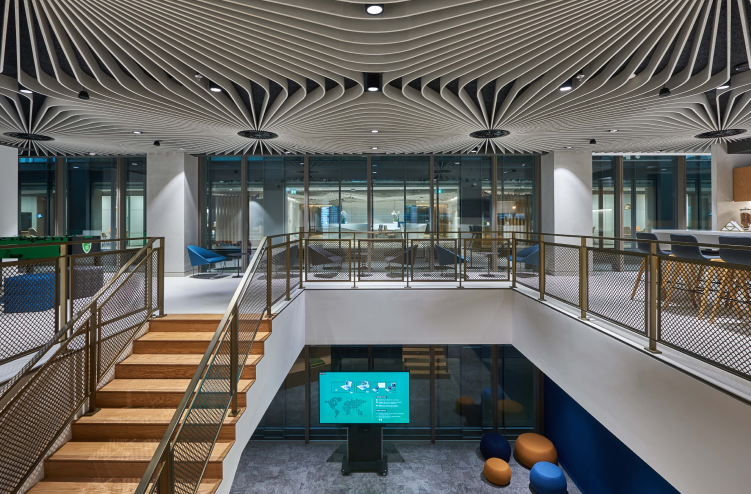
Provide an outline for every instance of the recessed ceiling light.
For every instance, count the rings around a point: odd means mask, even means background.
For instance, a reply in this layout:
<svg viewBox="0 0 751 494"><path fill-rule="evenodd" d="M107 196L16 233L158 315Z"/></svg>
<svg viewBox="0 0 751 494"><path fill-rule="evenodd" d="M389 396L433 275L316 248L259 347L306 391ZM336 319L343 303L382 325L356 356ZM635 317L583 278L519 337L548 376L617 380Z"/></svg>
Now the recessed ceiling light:
<svg viewBox="0 0 751 494"><path fill-rule="evenodd" d="M97 154L95 152L91 152L90 151L89 155L93 156Z"/></svg>
<svg viewBox="0 0 751 494"><path fill-rule="evenodd" d="M477 153L477 150L473 150L470 152L474 153Z"/></svg>
<svg viewBox="0 0 751 494"><path fill-rule="evenodd" d="M377 133L380 131L373 129L375 130L371 130L371 133Z"/></svg>
<svg viewBox="0 0 751 494"><path fill-rule="evenodd" d="M373 150L377 150L379 148L375 147L370 148Z"/></svg>
<svg viewBox="0 0 751 494"><path fill-rule="evenodd" d="M31 94L34 92L30 90L25 88L23 88L19 90L21 91L19 92L26 94Z"/></svg>
<svg viewBox="0 0 751 494"><path fill-rule="evenodd" d="M573 149L573 147L571 146L567 146L564 148L569 149Z"/></svg>
<svg viewBox="0 0 751 494"><path fill-rule="evenodd" d="M727 83L726 83L717 87L717 89L722 90L727 89L731 86ZM23 90L22 91L23 93Z"/></svg>
<svg viewBox="0 0 751 494"><path fill-rule="evenodd" d="M560 91L564 92L572 90L572 85L570 81L568 81L559 87Z"/></svg>
<svg viewBox="0 0 751 494"><path fill-rule="evenodd" d="M139 135L143 133L140 131L133 131L133 134L136 134Z"/></svg>
<svg viewBox="0 0 751 494"><path fill-rule="evenodd" d="M378 91L378 87L372 86L371 86L366 89L370 92L374 92Z"/></svg>
<svg viewBox="0 0 751 494"><path fill-rule="evenodd" d="M367 5L366 8L366 12L371 15L378 15L382 13L384 9L382 5L379 5L376 4L372 5Z"/></svg>
<svg viewBox="0 0 751 494"><path fill-rule="evenodd" d="M617 133L618 131L618 129L612 129L608 131L611 133Z"/></svg>
<svg viewBox="0 0 751 494"><path fill-rule="evenodd" d="M221 87L212 82L210 82L209 85L209 90L213 92L217 92L217 93L222 91Z"/></svg>

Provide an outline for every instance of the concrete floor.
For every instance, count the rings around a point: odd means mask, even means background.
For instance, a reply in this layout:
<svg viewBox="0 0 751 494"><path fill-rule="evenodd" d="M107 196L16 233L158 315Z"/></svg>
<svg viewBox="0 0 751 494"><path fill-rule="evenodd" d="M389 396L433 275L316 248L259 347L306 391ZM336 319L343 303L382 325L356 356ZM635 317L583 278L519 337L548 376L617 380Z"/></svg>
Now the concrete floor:
<svg viewBox="0 0 751 494"><path fill-rule="evenodd" d="M170 314L224 314L241 279L230 276L224 278L212 279L201 279L186 277L165 277L165 313Z"/></svg>
<svg viewBox="0 0 751 494"><path fill-rule="evenodd" d="M402 494L487 493L529 494L529 470L518 464L512 456L510 463L512 474L511 483L505 487L492 485L484 478L483 471L484 460L479 456L479 441L444 442L435 444L410 442L396 442L396 447L404 459L404 463L389 463L389 474L384 477L371 473L353 473L349 476L341 475L341 463L327 462L328 457L339 447L339 442L324 442L305 444L297 442L265 442L250 442L244 450L231 490L231 494L334 493ZM569 494L580 494L579 490L567 475Z"/></svg>

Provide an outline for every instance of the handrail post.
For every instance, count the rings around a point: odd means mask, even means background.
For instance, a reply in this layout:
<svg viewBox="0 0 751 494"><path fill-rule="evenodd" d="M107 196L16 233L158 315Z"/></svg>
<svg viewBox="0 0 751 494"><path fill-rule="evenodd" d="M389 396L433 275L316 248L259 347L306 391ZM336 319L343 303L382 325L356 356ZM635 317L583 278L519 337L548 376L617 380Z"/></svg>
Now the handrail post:
<svg viewBox="0 0 751 494"><path fill-rule="evenodd" d="M579 303L581 311L580 319L587 319L588 303L588 264L587 241L586 237L581 237L581 245L579 251L579 264L580 268L579 277Z"/></svg>
<svg viewBox="0 0 751 494"><path fill-rule="evenodd" d="M517 267L516 269L517 261L517 245L516 232L512 232L512 254L511 258L512 266L511 265L512 272L512 283L511 287L516 289L517 283Z"/></svg>
<svg viewBox="0 0 751 494"><path fill-rule="evenodd" d="M290 250L291 236L287 236L287 241L285 246L286 248L286 295L285 300L287 301L291 300L290 293L290 279L291 267Z"/></svg>
<svg viewBox="0 0 751 494"><path fill-rule="evenodd" d="M58 324L58 330L63 328L67 323L67 317L69 296L68 287L69 289L68 270L68 252L67 245L63 244L60 248L59 271L60 275L60 288Z"/></svg>
<svg viewBox="0 0 751 494"><path fill-rule="evenodd" d="M96 399L98 380L98 340L97 336L98 330L98 322L97 317L99 310L98 305L96 300L94 300L88 322L87 342L88 350L88 379L89 405L86 415L93 415L99 410L96 406Z"/></svg>
<svg viewBox="0 0 751 494"><path fill-rule="evenodd" d="M647 260L649 267L646 271L648 278L648 289L646 290L647 298L649 302L648 329L649 346L644 349L656 354L663 353L657 349L658 325L658 300L659 296L658 287L659 259L657 256L657 242L650 243L650 253Z"/></svg>
<svg viewBox="0 0 751 494"><path fill-rule="evenodd" d="M233 309L233 316L230 328L230 382L231 404L231 409L228 415L233 417L238 415L239 411L238 406L238 381L239 337L239 313L238 306L236 303Z"/></svg>
<svg viewBox="0 0 751 494"><path fill-rule="evenodd" d="M164 450L162 457L163 467L160 474L158 482L158 494L172 494L173 487L173 483L172 479L173 475L173 465L172 456L169 445Z"/></svg>
<svg viewBox="0 0 751 494"><path fill-rule="evenodd" d="M304 241L303 236L304 235L300 234L299 241L299 264L300 278L299 285L300 289L303 289L303 253Z"/></svg>
<svg viewBox="0 0 751 494"><path fill-rule="evenodd" d="M266 239L267 259L267 275L266 279L267 283L267 306L266 311L268 316L271 317L272 295L272 253L271 242L269 238Z"/></svg>
<svg viewBox="0 0 751 494"><path fill-rule="evenodd" d="M146 251L146 288L146 306L148 311L151 311L153 307L153 285L151 281L153 274L152 251L152 247L148 247Z"/></svg>
<svg viewBox="0 0 751 494"><path fill-rule="evenodd" d="M157 251L157 260L158 264L157 269L157 301L159 312L159 317L163 317L165 315L164 308L164 258L165 246L164 244L165 240L163 237L159 239L160 245Z"/></svg>
<svg viewBox="0 0 751 494"><path fill-rule="evenodd" d="M540 243L539 251L540 255L539 256L539 300L544 302L545 298L545 254L544 239L544 235L540 234L539 237L539 245Z"/></svg>

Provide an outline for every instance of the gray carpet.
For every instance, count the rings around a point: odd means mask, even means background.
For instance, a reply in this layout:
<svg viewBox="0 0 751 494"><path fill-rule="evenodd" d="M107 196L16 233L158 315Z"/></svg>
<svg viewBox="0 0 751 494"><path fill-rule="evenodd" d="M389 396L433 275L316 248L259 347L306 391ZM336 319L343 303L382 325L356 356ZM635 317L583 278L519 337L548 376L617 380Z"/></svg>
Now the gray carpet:
<svg viewBox="0 0 751 494"><path fill-rule="evenodd" d="M243 453L230 494L253 493L273 494L290 493L342 494L348 493L367 494L409 494L478 493L529 494L529 471L511 458L512 478L511 485L504 487L494 486L485 480L482 472L484 463L479 454L478 441L466 442L445 442L432 445L428 443L402 442L394 443L404 459L404 463L389 463L389 474L385 478L373 473L354 473L349 476L342 476L340 472L341 465L326 461L342 443L324 442L312 443L255 441L249 443ZM582 494L569 478L568 494Z"/></svg>

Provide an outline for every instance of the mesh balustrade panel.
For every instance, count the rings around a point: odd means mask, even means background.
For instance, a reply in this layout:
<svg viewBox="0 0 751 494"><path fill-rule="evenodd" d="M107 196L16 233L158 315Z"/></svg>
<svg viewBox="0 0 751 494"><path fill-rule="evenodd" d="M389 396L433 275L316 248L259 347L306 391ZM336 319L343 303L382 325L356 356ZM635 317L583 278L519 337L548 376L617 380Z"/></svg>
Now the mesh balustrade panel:
<svg viewBox="0 0 751 494"><path fill-rule="evenodd" d="M660 258L661 288L658 341L683 352L721 367L747 379L751 379L751 302L748 285L751 280L751 270L739 267L722 267L721 263L701 264L685 260L677 261Z"/></svg>
<svg viewBox="0 0 751 494"><path fill-rule="evenodd" d="M305 258L305 282L351 281L351 253L352 241L348 239L308 239L306 243Z"/></svg>
<svg viewBox="0 0 751 494"><path fill-rule="evenodd" d="M2 310L0 314L0 363L9 361L29 353L41 347L55 334L58 328L58 318L57 307L59 303L59 288L60 279L56 260L47 260L36 262L8 262L0 263L0 275L2 279Z"/></svg>
<svg viewBox="0 0 751 494"><path fill-rule="evenodd" d="M404 281L405 264L399 261L406 250L405 241L398 239L357 239L357 258L358 282L385 281Z"/></svg>
<svg viewBox="0 0 751 494"><path fill-rule="evenodd" d="M271 305L284 298L286 293L287 281L287 268L288 264L287 259L287 243L275 245L268 250L266 255L268 256L270 251L271 261ZM293 258L290 251L290 264ZM263 276L267 276L266 271Z"/></svg>
<svg viewBox="0 0 751 494"><path fill-rule="evenodd" d="M459 262L461 258L459 250L460 243L458 239L422 239L420 240L410 240L406 251L401 252L396 262L403 262L406 267L411 265L411 280L415 282L425 281L436 282L458 282L461 267Z"/></svg>
<svg viewBox="0 0 751 494"><path fill-rule="evenodd" d="M545 294L549 296L575 306L579 308L579 247L545 243Z"/></svg>
<svg viewBox="0 0 751 494"><path fill-rule="evenodd" d="M123 251L98 253L94 255L71 256L70 261L70 292L72 301L73 313L75 313L88 305L92 297L97 294L100 289L116 275L121 268L128 263L138 251L138 249Z"/></svg>
<svg viewBox="0 0 751 494"><path fill-rule="evenodd" d="M464 279L468 281L508 281L510 277L510 262L511 248L509 240L499 239L464 239L464 258L463 263Z"/></svg>
<svg viewBox="0 0 751 494"><path fill-rule="evenodd" d="M646 295L646 278L644 271L647 256L619 251L588 249L588 311L593 314L616 323L645 336L647 330L646 321L647 314Z"/></svg>
<svg viewBox="0 0 751 494"><path fill-rule="evenodd" d="M50 339L18 373L6 383L1 391L15 394L2 397L7 400L0 412L0 469L0 492L15 492L83 404L88 395L88 366L91 361L90 351L99 345L87 346L92 311L84 307L76 318L72 320L68 338L58 345ZM96 298L101 304L105 326L102 330L102 353L95 356L100 363L100 371L122 353L130 341L125 335L134 336L138 327L145 322L148 311L140 310L140 321L136 327L131 309L135 307L143 307L144 301L141 294L145 292L145 265L138 266L137 260L126 270L135 274L126 281L127 273L121 274L111 287ZM42 366L36 365L44 354L50 355ZM146 252L140 255L140 260L145 260ZM109 301L104 300L111 294Z"/></svg>
<svg viewBox="0 0 751 494"><path fill-rule="evenodd" d="M516 240L516 257L514 261L516 264L516 283L534 290L539 291L539 269L540 263L539 246L539 242L526 240ZM537 252L533 251L537 248Z"/></svg>

